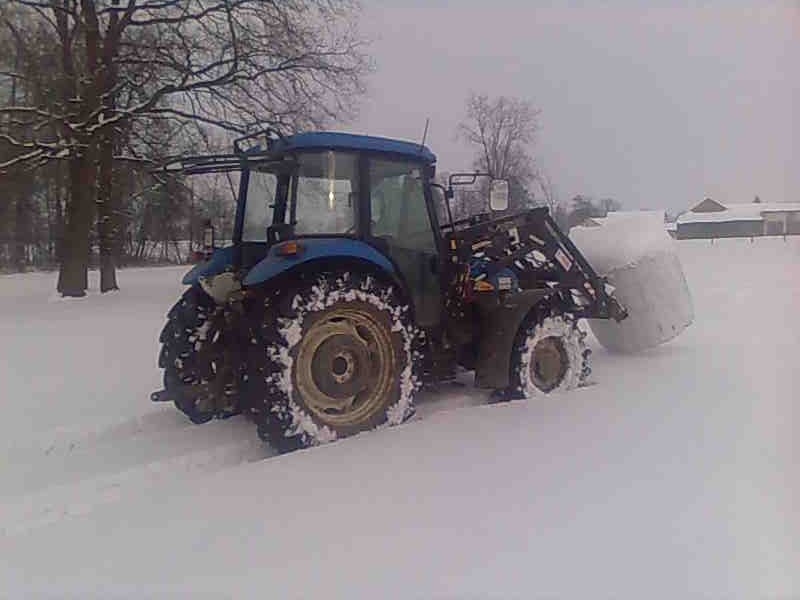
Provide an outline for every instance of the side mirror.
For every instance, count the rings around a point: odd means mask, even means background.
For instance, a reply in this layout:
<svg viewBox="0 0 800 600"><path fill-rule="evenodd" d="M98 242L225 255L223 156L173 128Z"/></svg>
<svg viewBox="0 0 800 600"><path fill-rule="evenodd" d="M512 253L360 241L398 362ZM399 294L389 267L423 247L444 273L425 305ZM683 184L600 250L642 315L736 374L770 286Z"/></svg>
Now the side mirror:
<svg viewBox="0 0 800 600"><path fill-rule="evenodd" d="M490 190L490 207L492 211L504 211L508 209L509 199L509 188L508 181L504 180L492 180Z"/></svg>

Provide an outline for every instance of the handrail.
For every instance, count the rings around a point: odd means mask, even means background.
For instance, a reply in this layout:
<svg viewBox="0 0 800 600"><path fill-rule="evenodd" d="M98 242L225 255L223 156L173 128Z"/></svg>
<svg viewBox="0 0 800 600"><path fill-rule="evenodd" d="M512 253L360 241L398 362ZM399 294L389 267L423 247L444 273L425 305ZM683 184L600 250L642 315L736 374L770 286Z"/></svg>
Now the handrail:
<svg viewBox="0 0 800 600"><path fill-rule="evenodd" d="M188 156L175 158L165 163L154 172L169 173L198 174L242 170L249 164L259 163L264 165L273 163L287 166L291 163L282 158L269 158L269 154L265 153L257 154L229 154Z"/></svg>
<svg viewBox="0 0 800 600"><path fill-rule="evenodd" d="M287 139L279 129L272 127L267 127L267 128L242 136L234 140L233 144L234 148L234 153L240 155L246 153L241 147L241 142L262 136L264 136L269 146L269 140L277 138L284 141Z"/></svg>

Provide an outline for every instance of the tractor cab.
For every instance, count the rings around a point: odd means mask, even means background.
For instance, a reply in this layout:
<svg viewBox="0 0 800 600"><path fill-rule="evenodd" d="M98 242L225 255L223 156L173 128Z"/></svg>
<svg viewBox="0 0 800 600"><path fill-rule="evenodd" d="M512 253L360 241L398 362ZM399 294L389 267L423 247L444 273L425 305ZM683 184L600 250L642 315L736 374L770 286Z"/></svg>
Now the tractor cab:
<svg viewBox="0 0 800 600"><path fill-rule="evenodd" d="M436 203L442 201L441 194L434 198L430 185L435 173L435 155L423 145L377 137L325 132L298 134L284 138L270 131L257 137L238 140L233 155L184 159L179 165L185 173L224 169L241 171L232 247L210 258L188 274L184 281L188 285L226 270L238 273L244 286L259 286L284 272L301 267L313 269L335 260L351 261L388 275L409 294L418 322L425 327L437 324L441 314L440 257L441 236ZM245 148L245 142L257 142Z"/></svg>

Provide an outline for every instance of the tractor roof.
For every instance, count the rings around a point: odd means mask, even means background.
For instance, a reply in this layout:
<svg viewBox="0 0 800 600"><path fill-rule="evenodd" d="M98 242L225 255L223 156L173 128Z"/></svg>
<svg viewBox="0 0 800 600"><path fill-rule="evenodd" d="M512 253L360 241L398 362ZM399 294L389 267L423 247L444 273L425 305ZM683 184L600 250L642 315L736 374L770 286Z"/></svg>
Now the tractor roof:
<svg viewBox="0 0 800 600"><path fill-rule="evenodd" d="M334 132L305 132L274 140L270 144L270 151L277 152L299 150L346 150L388 153L427 163L432 163L436 161L436 156L425 146L418 143L380 137Z"/></svg>

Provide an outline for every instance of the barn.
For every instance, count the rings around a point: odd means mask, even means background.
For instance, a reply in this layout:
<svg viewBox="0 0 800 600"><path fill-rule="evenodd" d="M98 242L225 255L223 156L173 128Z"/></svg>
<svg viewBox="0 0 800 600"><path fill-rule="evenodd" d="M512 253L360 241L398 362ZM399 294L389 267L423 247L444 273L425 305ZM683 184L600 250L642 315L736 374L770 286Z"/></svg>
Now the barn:
<svg viewBox="0 0 800 600"><path fill-rule="evenodd" d="M677 218L677 239L708 239L728 237L751 237L769 235L800 235L800 203L766 203L756 202L745 204L730 204L724 205L710 198L707 198Z"/></svg>

